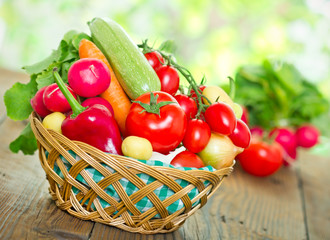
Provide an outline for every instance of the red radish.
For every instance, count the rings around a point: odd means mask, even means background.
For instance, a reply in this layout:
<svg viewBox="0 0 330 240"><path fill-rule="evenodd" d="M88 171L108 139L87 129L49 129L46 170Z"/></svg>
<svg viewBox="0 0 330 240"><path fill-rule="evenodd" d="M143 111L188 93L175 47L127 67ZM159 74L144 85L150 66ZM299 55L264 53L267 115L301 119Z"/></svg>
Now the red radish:
<svg viewBox="0 0 330 240"><path fill-rule="evenodd" d="M106 106L109 110L111 112L112 116L114 116L114 112L112 107L110 103L106 100L100 97L92 97L94 98L89 98L84 101L83 101L81 105L84 107L91 106L96 104L100 104Z"/></svg>
<svg viewBox="0 0 330 240"><path fill-rule="evenodd" d="M47 87L47 86L44 87L38 90L34 97L32 98L30 102L33 109L41 118L45 117L52 112L51 111L47 109L43 101L43 96L44 92Z"/></svg>
<svg viewBox="0 0 330 240"><path fill-rule="evenodd" d="M257 126L250 128L251 134L254 135L262 137L264 133L264 132L263 128L259 127L260 126Z"/></svg>
<svg viewBox="0 0 330 240"><path fill-rule="evenodd" d="M248 126L249 124L249 117L247 108L245 106L241 105L242 109L243 109L243 113L241 117L241 120L247 124Z"/></svg>
<svg viewBox="0 0 330 240"><path fill-rule="evenodd" d="M320 135L318 130L315 126L309 125L302 125L297 129L295 134L296 136L298 146L300 146L304 148L310 148L314 146L318 143L319 139L319 135Z"/></svg>
<svg viewBox="0 0 330 240"><path fill-rule="evenodd" d="M109 68L100 60L92 58L83 58L75 62L70 68L68 72L68 80L69 84L72 88L79 96L86 97L94 97L104 92L109 86L111 81L111 77Z"/></svg>
<svg viewBox="0 0 330 240"><path fill-rule="evenodd" d="M284 161L284 165L290 165L290 162L296 160L297 154L297 144L296 137L293 131L287 128L274 128L269 134L270 137L275 136L275 141L279 143L283 148L285 152L283 159Z"/></svg>
<svg viewBox="0 0 330 240"><path fill-rule="evenodd" d="M56 112L60 112L64 113L69 111L71 109L70 105L60 90L57 84L53 83L46 88L43 95L43 101L46 107L51 111ZM74 91L67 85L66 84L67 89L71 92L73 96L77 99L77 97Z"/></svg>

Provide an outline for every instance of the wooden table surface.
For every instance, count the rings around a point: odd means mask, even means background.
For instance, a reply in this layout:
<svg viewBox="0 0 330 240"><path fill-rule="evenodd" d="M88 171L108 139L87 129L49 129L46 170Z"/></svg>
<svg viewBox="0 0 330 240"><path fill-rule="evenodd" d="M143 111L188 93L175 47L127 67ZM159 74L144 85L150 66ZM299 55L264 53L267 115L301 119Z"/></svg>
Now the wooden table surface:
<svg viewBox="0 0 330 240"><path fill-rule="evenodd" d="M206 205L187 220L179 230L168 234L146 235L129 233L103 224L80 220L57 208L53 202L48 192L48 183L45 178L45 174L39 163L37 155L29 156L11 153L7 146L17 136L24 126L23 122L15 122L7 118L3 118L5 111L4 102L0 101L0 115L2 119L0 127L0 239L163 239L290 239L330 239L330 173L330 157L322 157L313 155L307 152L299 152L299 158L297 163L294 167L281 169L275 175L265 178L259 178L248 175L237 164L233 173L228 177ZM27 82L29 78L25 75L1 69L0 74L0 94L2 99L5 91L16 81Z"/></svg>

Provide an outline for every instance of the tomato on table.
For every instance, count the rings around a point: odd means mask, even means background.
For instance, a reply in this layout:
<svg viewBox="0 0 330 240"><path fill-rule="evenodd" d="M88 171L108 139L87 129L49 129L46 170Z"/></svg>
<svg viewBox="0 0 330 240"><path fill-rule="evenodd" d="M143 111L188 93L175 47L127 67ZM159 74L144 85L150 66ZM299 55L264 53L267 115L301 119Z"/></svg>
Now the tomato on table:
<svg viewBox="0 0 330 240"><path fill-rule="evenodd" d="M281 167L283 159L283 150L281 146L276 142L269 144L258 139L253 139L249 147L245 149L242 153L238 154L236 158L240 163L243 169L247 172L255 176L263 177L268 176L274 173Z"/></svg>
<svg viewBox="0 0 330 240"><path fill-rule="evenodd" d="M183 110L173 96L165 92L155 91L156 92L146 93L137 98L132 105L126 120L126 128L128 135L139 136L148 139L151 143L154 151L166 154L175 149L182 141L186 130L187 122L186 116Z"/></svg>

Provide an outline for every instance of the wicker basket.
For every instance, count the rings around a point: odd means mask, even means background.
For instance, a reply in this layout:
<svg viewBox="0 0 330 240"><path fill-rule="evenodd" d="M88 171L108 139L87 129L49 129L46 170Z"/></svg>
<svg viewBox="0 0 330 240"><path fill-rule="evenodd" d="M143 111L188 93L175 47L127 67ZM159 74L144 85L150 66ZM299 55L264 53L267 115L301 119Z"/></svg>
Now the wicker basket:
<svg viewBox="0 0 330 240"><path fill-rule="evenodd" d="M59 208L80 219L98 222L109 225L131 232L137 232L145 234L151 234L172 232L180 227L188 217L195 213L198 209L204 206L223 181L232 171L232 166L212 172L200 170L183 171L174 168L154 166L150 166L134 159L105 153L85 143L70 140L58 133L44 128L36 114L32 113L29 120L33 131L38 141L39 157L40 161L50 185L49 190L53 200ZM162 202L153 191L163 185L167 185L175 193ZM118 180L123 178L127 179L136 186L139 190L129 196ZM145 212L139 211L134 205L146 196L153 203L153 207ZM93 167L103 175L104 179L98 183L94 181L86 171L85 167ZM171 214L165 208L179 199L183 201L184 207ZM117 201L103 190L109 185L113 186L122 201ZM157 180L147 185L136 175L144 172ZM187 193L196 188L200 191L198 195L191 200ZM69 171L65 170L61 155L73 166ZM188 186L183 188L174 180L183 179L189 182ZM62 178L53 170L55 162L62 172ZM102 208L99 198L109 203L109 207ZM70 149L82 159L77 161L68 151ZM80 174L88 184L83 184L75 178ZM86 199L94 205L94 210L86 205ZM104 165L111 167L116 172L110 172ZM73 188L80 190L78 194L74 193ZM202 183L206 181L210 183L207 187Z"/></svg>

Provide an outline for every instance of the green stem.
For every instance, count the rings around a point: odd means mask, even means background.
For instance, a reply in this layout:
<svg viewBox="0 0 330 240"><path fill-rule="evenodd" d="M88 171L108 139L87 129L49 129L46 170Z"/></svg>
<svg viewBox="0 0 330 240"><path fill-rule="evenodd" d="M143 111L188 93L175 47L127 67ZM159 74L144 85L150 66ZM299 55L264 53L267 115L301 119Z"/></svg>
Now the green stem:
<svg viewBox="0 0 330 240"><path fill-rule="evenodd" d="M150 102L149 104L141 102L142 101L131 101L138 104L144 109L139 113L141 113L146 112L155 114L160 115L160 108L169 104L172 104L176 102L168 101L164 101L157 103L157 98L158 100L159 95L154 96L153 92L150 92Z"/></svg>
<svg viewBox="0 0 330 240"><path fill-rule="evenodd" d="M65 85L65 84L59 74L57 68L54 68L53 71L54 76L56 84L57 84L60 90L63 94L67 100L70 105L73 112L74 113L70 116L73 118L77 117L80 113L82 113L86 108L80 105L79 103L70 92Z"/></svg>
<svg viewBox="0 0 330 240"><path fill-rule="evenodd" d="M166 55L161 52L162 56L166 59L168 60L169 64L179 71L184 77L187 81L191 87L195 92L197 96L198 105L198 109L197 113L195 117L198 118L200 117L201 113L206 107L208 106L203 103L203 98L211 104L211 101L199 92L200 91L199 87L196 82L191 73L189 70L179 65L172 60L171 57Z"/></svg>
<svg viewBox="0 0 330 240"><path fill-rule="evenodd" d="M234 79L232 77L228 76L230 83L230 87L229 96L232 97L230 98L234 100L236 92L236 88Z"/></svg>
<svg viewBox="0 0 330 240"><path fill-rule="evenodd" d="M184 77L195 92L197 96L198 106L198 110L196 115L195 118L199 118L201 114L201 112L205 110L205 109L209 106L203 103L203 99L207 99L205 100L211 105L211 101L201 93L199 92L200 90L198 85L197 84L190 71L182 66L178 65L173 59L171 54L166 54L159 49L154 49L147 44L147 40L146 40L142 42L143 43L137 46L140 48L142 48L143 52L149 51L158 51L162 56L166 62L165 64L173 67L179 71ZM203 80L204 82L204 77Z"/></svg>

